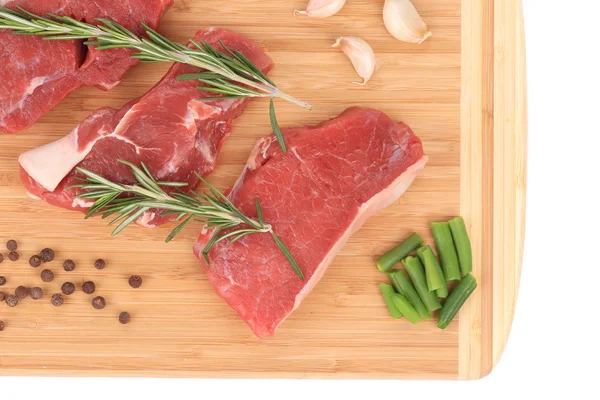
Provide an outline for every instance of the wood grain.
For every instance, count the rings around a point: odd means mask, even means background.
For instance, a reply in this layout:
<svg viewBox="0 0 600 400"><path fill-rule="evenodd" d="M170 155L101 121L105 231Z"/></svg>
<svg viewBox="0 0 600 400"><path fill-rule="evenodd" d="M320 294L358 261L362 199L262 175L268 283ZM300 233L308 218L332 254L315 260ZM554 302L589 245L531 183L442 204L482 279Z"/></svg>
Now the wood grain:
<svg viewBox="0 0 600 400"><path fill-rule="evenodd" d="M393 41L381 22L382 1L352 0L339 15L325 21L291 16L291 10L305 6L305 1L209 1L176 0L160 31L182 43L201 27L218 26L233 29L259 42L277 62L271 77L286 91L314 105L313 113L279 101L278 114L281 126L315 123L336 115L349 106L362 105L381 109L393 118L408 123L423 140L431 162L403 198L373 218L353 236L303 305L282 325L275 339L259 340L213 291L190 250L199 227L189 227L170 245L162 242L171 227L150 230L134 227L113 238L102 220L83 221L82 216L29 199L20 185L17 161L19 153L64 136L91 112L100 107L118 107L148 90L166 71L169 65L141 65L128 72L122 84L106 94L90 87L78 90L25 134L0 137L0 243L15 237L20 243L21 261L0 263L0 273L10 280L2 290L9 293L18 285L41 285L47 296L37 303L28 298L13 310L0 303L0 318L7 324L0 336L0 375L279 377L476 379L489 371L502 352L510 326L518 284L523 232L525 148L524 59L520 5L518 0L414 0L435 36L420 46ZM415 230L431 242L428 222L447 219L460 213L466 217L474 244L475 273L481 284L457 322L441 332L432 321L414 325L389 318L376 284L386 280L374 267L374 259ZM266 101L255 101L237 122L210 181L223 190L236 179L255 141L270 132ZM357 76L345 56L330 47L337 35L357 35L371 43L382 66L367 87L352 85ZM43 284L39 277L41 271L27 266L27 258L48 245L57 251L57 259L47 266L57 274L54 283ZM92 279L109 304L102 312L91 308L91 298L80 291L82 281ZM60 309L52 306L48 299L67 280L75 282L78 290ZM144 285L138 291L128 287L127 278L134 273L144 277ZM77 268L69 274L60 267L66 257L77 261ZM132 323L123 327L116 318L125 309L132 314ZM93 260L103 256L109 265L102 272L93 269Z"/></svg>
<svg viewBox="0 0 600 400"><path fill-rule="evenodd" d="M523 246L525 216L527 119L526 104L525 54L522 9L520 0L486 1L471 0L463 2L463 29L461 135L461 213L469 219L474 249L474 259L482 260L473 269L480 284L472 299L461 312L459 332L459 379L476 379L488 375L499 360L506 345L513 317L519 283Z"/></svg>

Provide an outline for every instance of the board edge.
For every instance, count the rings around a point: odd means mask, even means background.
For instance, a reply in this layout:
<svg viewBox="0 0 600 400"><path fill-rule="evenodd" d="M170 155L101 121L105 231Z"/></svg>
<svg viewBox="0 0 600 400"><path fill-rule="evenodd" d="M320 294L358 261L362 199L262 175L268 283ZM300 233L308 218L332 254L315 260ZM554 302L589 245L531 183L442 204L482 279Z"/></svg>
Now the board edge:
<svg viewBox="0 0 600 400"><path fill-rule="evenodd" d="M520 281L525 231L527 150L526 58L522 0L463 0L462 7L461 184L461 213L468 222L473 242L475 264L473 273L481 284L479 289L461 313L459 321L459 363L458 378L464 380L480 379L490 374L500 360L506 346L512 325Z"/></svg>

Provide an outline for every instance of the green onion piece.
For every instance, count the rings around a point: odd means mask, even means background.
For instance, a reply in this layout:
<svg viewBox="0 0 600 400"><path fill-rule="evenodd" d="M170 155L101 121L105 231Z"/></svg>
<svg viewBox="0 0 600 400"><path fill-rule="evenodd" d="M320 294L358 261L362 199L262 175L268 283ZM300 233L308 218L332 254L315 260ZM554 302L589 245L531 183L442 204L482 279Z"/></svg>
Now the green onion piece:
<svg viewBox="0 0 600 400"><path fill-rule="evenodd" d="M462 217L458 217L449 221L449 226L457 252L462 275L466 275L472 272L472 250L471 243L469 238L464 220Z"/></svg>
<svg viewBox="0 0 600 400"><path fill-rule="evenodd" d="M428 311L431 312L441 308L442 307L438 300L436 295L428 290L426 279L425 272L418 257L409 256L402 261L405 268L412 281L415 288Z"/></svg>
<svg viewBox="0 0 600 400"><path fill-rule="evenodd" d="M439 315L438 322L438 326L440 329L444 329L449 325L468 298L477 287L477 283L474 277L470 273L463 278L455 289L451 293L443 307Z"/></svg>
<svg viewBox="0 0 600 400"><path fill-rule="evenodd" d="M417 292L403 270L398 270L388 273L388 275L396 291L406 297L415 308L422 319L428 320L432 318Z"/></svg>
<svg viewBox="0 0 600 400"><path fill-rule="evenodd" d="M397 308L393 301L393 296L395 292L392 286L387 284L380 284L379 286L385 302L390 313L392 317L397 319L402 318L403 314Z"/></svg>
<svg viewBox="0 0 600 400"><path fill-rule="evenodd" d="M419 314L411 304L405 297L400 294L393 294L393 301L396 306L405 317L413 324L419 323L420 319Z"/></svg>
<svg viewBox="0 0 600 400"><path fill-rule="evenodd" d="M459 267L459 262L452 237L448 222L434 222L430 224L432 232L440 258L446 281L458 281L461 277Z"/></svg>
<svg viewBox="0 0 600 400"><path fill-rule="evenodd" d="M416 233L414 233L400 244L377 259L376 263L377 267L380 272L387 272L391 270L393 266L404 258L411 252L423 244L423 239Z"/></svg>
<svg viewBox="0 0 600 400"><path fill-rule="evenodd" d="M447 298L449 292L446 284L445 283L442 287L438 288L435 292L438 298L443 298L443 299Z"/></svg>
<svg viewBox="0 0 600 400"><path fill-rule="evenodd" d="M440 265L435 255L431 249L429 245L427 245L417 250L417 254L422 263L425 267L425 271L428 289L431 292L435 291L447 285Z"/></svg>

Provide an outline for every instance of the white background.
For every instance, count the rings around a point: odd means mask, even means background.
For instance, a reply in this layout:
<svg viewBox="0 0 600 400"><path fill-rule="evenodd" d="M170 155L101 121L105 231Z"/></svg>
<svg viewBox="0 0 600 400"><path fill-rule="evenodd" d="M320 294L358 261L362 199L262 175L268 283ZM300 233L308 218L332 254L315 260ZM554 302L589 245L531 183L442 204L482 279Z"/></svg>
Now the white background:
<svg viewBox="0 0 600 400"><path fill-rule="evenodd" d="M80 379L0 378L0 399L61 398L101 399L114 398L148 399L185 397L200 398L286 399L326 398L369 399L378 396L393 398L486 399L531 395L536 399L558 395L573 399L599 399L600 345L598 302L600 287L600 190L600 101L598 97L600 93L600 4L595 0L524 0L528 54L529 116L529 154L528 211L525 254L521 287L512 334L502 360L493 373L483 380L472 382L340 381L252 381L157 379Z"/></svg>

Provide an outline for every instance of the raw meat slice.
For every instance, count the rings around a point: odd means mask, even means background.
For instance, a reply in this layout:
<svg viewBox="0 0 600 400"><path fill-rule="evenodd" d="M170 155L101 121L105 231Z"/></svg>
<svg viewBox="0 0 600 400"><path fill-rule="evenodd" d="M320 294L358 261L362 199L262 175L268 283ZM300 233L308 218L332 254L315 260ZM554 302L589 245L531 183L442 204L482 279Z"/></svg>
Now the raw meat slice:
<svg viewBox="0 0 600 400"><path fill-rule="evenodd" d="M95 86L104 90L108 90L119 84L124 73L140 61L130 58L133 51L125 49L115 49L100 51L83 45L83 40L73 41L46 41L40 37L16 35L6 30L0 30L0 113L0 132L14 133L28 128L47 112L56 106L73 91L84 85ZM94 23L94 19L100 17L112 19L138 34L142 34L141 21L153 28L157 28L161 17L171 5L174 0L12 0L0 0L0 4L12 9L19 6L38 15L44 16L49 13L70 16L79 20Z"/></svg>
<svg viewBox="0 0 600 400"><path fill-rule="evenodd" d="M283 154L273 135L258 142L242 174L228 196L239 209L251 217L257 216L254 204L256 197L260 200L266 222L272 224L274 230L289 248L305 275L304 281L298 277L269 234L251 234L232 244L227 239L215 245L209 253L210 266L206 265L201 253L214 231L201 234L194 250L207 270L210 281L216 291L241 317L259 337L274 335L277 328L300 304L324 274L328 266L353 233L357 231L370 216L393 203L406 191L427 161L421 142L406 124L394 122L382 112L365 108L350 108L336 118L313 127L302 127L283 130L288 148L287 154Z"/></svg>
<svg viewBox="0 0 600 400"><path fill-rule="evenodd" d="M74 167L78 166L100 174L116 182L132 184L134 180L129 168L116 160L122 159L136 163L144 162L158 179L188 183L191 190L199 183L194 171L202 175L210 174L215 167L218 154L232 127L232 120L241 115L250 99L202 101L204 97L215 97L213 94L197 89L198 81L177 81L176 77L183 74L199 72L197 68L182 64L175 64L161 81L143 97L124 106L121 110L101 109L95 112L65 138L22 154L19 159L22 181L31 197L40 198L53 205L64 208L83 211L92 204L73 198L80 190L66 188L77 183ZM242 36L230 31L212 28L197 32L195 40L211 43L217 50L221 49L220 41L233 50L239 50L266 74L272 68L273 62L257 44ZM170 219L161 217L154 212L149 212L137 222L145 226L155 226Z"/></svg>

